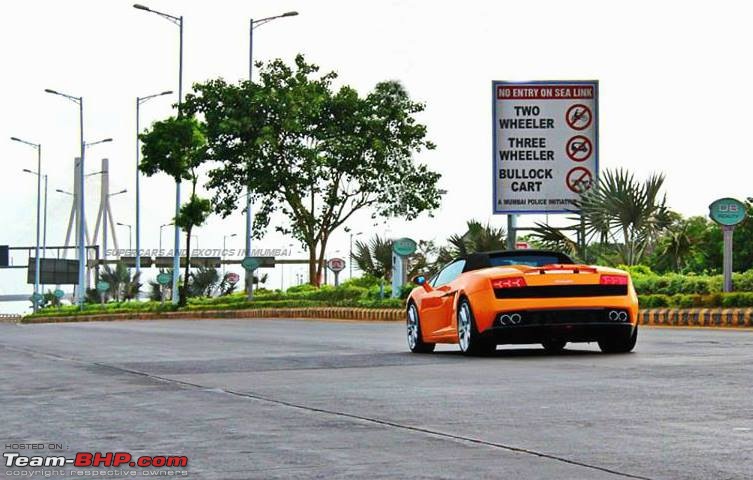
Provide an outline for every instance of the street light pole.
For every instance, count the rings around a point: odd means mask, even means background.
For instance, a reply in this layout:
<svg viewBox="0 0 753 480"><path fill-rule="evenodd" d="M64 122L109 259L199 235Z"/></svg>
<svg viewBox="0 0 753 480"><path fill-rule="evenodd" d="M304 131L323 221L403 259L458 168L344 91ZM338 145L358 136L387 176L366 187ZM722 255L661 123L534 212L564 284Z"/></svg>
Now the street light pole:
<svg viewBox="0 0 753 480"><path fill-rule="evenodd" d="M46 173L44 176L44 212L43 216L44 220L43 231L43 258L46 258L47 234L47 220L48 188L48 176Z"/></svg>
<svg viewBox="0 0 753 480"><path fill-rule="evenodd" d="M132 225L119 222L117 222L115 223L119 226L127 227L129 230L129 252L132 248L132 244L131 242L132 236Z"/></svg>
<svg viewBox="0 0 753 480"><path fill-rule="evenodd" d="M164 227L173 225L172 223L168 223L166 224L160 225L159 239L159 242L160 256L162 256L162 230Z"/></svg>
<svg viewBox="0 0 753 480"><path fill-rule="evenodd" d="M223 235L223 248L221 254L221 259L224 260L225 256L226 248L226 239L229 237L236 237L238 233L232 233L234 234L227 235ZM222 266L223 277L223 279L226 272L226 265L223 261Z"/></svg>
<svg viewBox="0 0 753 480"><path fill-rule="evenodd" d="M183 41L184 21L183 16L175 16L154 10L146 6L138 4L133 4L134 8L156 14L170 21L179 27L179 61L178 84L178 116L180 117L182 113L183 53ZM175 223L174 234L173 277L172 280L172 304L179 304L178 280L180 268L180 227ZM175 205L175 218L177 219L180 212L181 182L180 178L176 178Z"/></svg>
<svg viewBox="0 0 753 480"><path fill-rule="evenodd" d="M84 182L85 149L83 122L83 97L77 97L55 91L51 89L45 89L45 92L64 97L73 102L78 104L79 108L79 119L80 133L79 137L80 149L79 168L78 172L80 187L78 202L78 222L79 226L78 231L79 262L78 281L78 287L76 290L76 299L82 310L84 305L86 288L86 270L87 264L85 240L86 236L85 212L84 191L85 187Z"/></svg>
<svg viewBox="0 0 753 480"><path fill-rule="evenodd" d="M38 144L22 140L16 137L11 137L11 140L29 145L37 150L37 157L38 163L36 175L37 175L37 197L36 220L36 236L35 259L34 295L32 302L34 312L38 312L38 306L40 267L40 221L41 199L41 144Z"/></svg>
<svg viewBox="0 0 753 480"><path fill-rule="evenodd" d="M273 20L286 17L297 16L299 12L293 11L281 14L256 20L250 18L249 23L249 82L252 81L253 65L253 33L254 29ZM246 194L246 213L245 256L251 256L252 218L252 201L250 188L249 184ZM246 271L245 280L248 301L253 299L253 272Z"/></svg>
<svg viewBox="0 0 753 480"><path fill-rule="evenodd" d="M349 261L348 266L349 264L349 278L353 278L353 240L354 236L358 236L364 233L360 232L353 234L351 231L350 236L350 247L349 251L350 251Z"/></svg>
<svg viewBox="0 0 753 480"><path fill-rule="evenodd" d="M136 273L140 273L141 267L140 229L140 172L139 168L140 160L140 142L139 138L140 132L140 105L153 98L160 96L172 94L172 91L164 91L160 93L136 98L136 163L135 196L136 209L135 213L136 235L136 252L135 265Z"/></svg>

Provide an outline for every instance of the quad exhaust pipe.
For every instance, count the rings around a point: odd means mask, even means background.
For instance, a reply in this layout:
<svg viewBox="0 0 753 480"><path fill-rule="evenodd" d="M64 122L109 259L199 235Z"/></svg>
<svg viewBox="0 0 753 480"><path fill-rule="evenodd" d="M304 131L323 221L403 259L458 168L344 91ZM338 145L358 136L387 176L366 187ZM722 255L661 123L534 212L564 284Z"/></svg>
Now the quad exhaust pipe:
<svg viewBox="0 0 753 480"><path fill-rule="evenodd" d="M521 319L521 315L517 313L511 314L502 314L499 318L500 323L503 325L516 325L520 323Z"/></svg>

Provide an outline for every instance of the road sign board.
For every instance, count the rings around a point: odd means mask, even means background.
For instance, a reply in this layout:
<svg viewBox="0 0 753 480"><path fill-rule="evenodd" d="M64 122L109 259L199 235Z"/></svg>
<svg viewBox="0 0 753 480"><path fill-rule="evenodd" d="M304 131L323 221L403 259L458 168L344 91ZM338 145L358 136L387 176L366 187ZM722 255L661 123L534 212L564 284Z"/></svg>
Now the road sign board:
<svg viewBox="0 0 753 480"><path fill-rule="evenodd" d="M43 295L37 292L36 292L32 294L29 299L34 303L40 302L43 298Z"/></svg>
<svg viewBox="0 0 753 480"><path fill-rule="evenodd" d="M581 192L592 186L598 175L598 81L569 81L511 82L493 81L493 210L495 214L544 213L568 213L574 211ZM585 177L578 181L567 176L570 172ZM576 166L585 169L571 172Z"/></svg>
<svg viewBox="0 0 753 480"><path fill-rule="evenodd" d="M327 267L333 272L337 273L345 269L346 263L344 259L338 258L332 258L327 261Z"/></svg>
<svg viewBox="0 0 753 480"><path fill-rule="evenodd" d="M261 264L261 260L257 257L245 257L241 262L242 267L247 270L252 271L258 268Z"/></svg>
<svg viewBox="0 0 753 480"><path fill-rule="evenodd" d="M240 278L239 274L238 274L234 272L229 272L231 273L227 273L225 277L228 282L232 284L235 284L239 282Z"/></svg>
<svg viewBox="0 0 753 480"><path fill-rule="evenodd" d="M733 198L722 198L715 201L709 205L710 215L711 219L720 225L729 226L733 226L742 222L746 217L746 206L741 202Z"/></svg>
<svg viewBox="0 0 753 480"><path fill-rule="evenodd" d="M121 256L119 260L127 266L130 267L136 267L136 256ZM150 256L140 256L140 268L147 268L153 266L153 258ZM171 261L172 262L172 257L170 257ZM169 265L172 266L172 263ZM193 264L193 258L192 261Z"/></svg>
<svg viewBox="0 0 753 480"><path fill-rule="evenodd" d="M414 254L417 248L417 245L415 241L409 238L405 237L393 241L393 247L392 245L393 252L401 256L408 256Z"/></svg>
<svg viewBox="0 0 753 480"><path fill-rule="evenodd" d="M96 283L96 289L101 293L105 292L110 288L110 284L107 281L101 280Z"/></svg>
<svg viewBox="0 0 753 480"><path fill-rule="evenodd" d="M221 257L205 257L197 256L190 259L191 267L200 267L202 266L212 268L219 268L221 265ZM154 258L154 266L158 268L172 268L174 260L172 256L162 256ZM186 263L186 257L180 257L180 267L185 269Z"/></svg>
<svg viewBox="0 0 753 480"><path fill-rule="evenodd" d="M59 289L55 289L54 291L54 295L56 298L61 299L65 296L65 292L63 290Z"/></svg>
<svg viewBox="0 0 753 480"><path fill-rule="evenodd" d="M161 285L166 285L170 283L172 279L172 275L168 273L164 272L163 272L157 275L157 282Z"/></svg>

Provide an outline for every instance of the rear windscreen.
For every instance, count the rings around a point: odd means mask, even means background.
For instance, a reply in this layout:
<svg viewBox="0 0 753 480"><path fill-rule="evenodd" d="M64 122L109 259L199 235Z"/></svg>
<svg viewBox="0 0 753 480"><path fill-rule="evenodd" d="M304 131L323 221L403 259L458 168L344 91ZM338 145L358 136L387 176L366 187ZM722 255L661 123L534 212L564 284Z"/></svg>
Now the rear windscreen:
<svg viewBox="0 0 753 480"><path fill-rule="evenodd" d="M562 256L554 255L530 254L532 255L499 256L491 256L489 259L491 266L525 265L536 267L552 264L569 263L573 263L570 259L563 255Z"/></svg>

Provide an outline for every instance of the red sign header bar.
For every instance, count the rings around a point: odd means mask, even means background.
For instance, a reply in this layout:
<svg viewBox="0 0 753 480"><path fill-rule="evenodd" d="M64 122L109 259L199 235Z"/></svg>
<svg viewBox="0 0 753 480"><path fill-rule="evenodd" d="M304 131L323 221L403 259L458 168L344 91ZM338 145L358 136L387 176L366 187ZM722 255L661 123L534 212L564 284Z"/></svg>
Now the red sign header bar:
<svg viewBox="0 0 753 480"><path fill-rule="evenodd" d="M504 100L529 99L594 99L594 86L573 84L573 85L562 84L564 85L497 85L497 99Z"/></svg>

